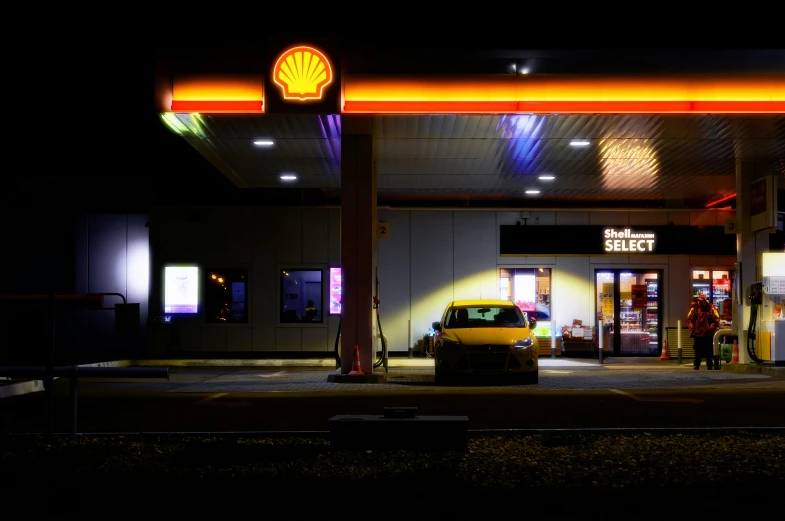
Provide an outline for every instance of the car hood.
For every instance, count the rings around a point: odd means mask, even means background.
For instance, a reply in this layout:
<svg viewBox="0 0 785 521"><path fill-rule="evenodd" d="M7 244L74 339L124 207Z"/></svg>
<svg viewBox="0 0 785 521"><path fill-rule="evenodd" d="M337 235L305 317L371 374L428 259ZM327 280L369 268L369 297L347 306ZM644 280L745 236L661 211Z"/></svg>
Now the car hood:
<svg viewBox="0 0 785 521"><path fill-rule="evenodd" d="M465 345L511 345L516 341L530 337L534 338L528 328L470 328L466 329L447 330L442 334L443 338L459 342Z"/></svg>

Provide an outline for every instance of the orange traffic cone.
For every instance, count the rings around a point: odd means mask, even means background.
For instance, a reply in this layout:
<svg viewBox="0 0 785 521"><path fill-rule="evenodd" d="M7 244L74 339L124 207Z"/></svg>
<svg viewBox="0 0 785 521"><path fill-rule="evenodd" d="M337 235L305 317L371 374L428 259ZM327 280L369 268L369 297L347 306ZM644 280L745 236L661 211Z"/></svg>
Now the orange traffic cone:
<svg viewBox="0 0 785 521"><path fill-rule="evenodd" d="M663 339L663 346L661 355L659 359L662 360L670 360L670 358L667 349L667 339Z"/></svg>
<svg viewBox="0 0 785 521"><path fill-rule="evenodd" d="M728 363L733 364L739 364L739 354L737 340L734 340L732 352L732 357L730 362Z"/></svg>
<svg viewBox="0 0 785 521"><path fill-rule="evenodd" d="M364 374L361 368L359 349L358 345L354 345L354 356L351 371L347 374L354 375L360 375Z"/></svg>

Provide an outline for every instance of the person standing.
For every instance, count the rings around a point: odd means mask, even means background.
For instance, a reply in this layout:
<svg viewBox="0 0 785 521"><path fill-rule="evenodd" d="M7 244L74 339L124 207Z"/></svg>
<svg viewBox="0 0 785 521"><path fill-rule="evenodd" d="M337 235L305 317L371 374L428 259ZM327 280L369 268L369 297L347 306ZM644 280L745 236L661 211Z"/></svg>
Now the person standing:
<svg viewBox="0 0 785 521"><path fill-rule="evenodd" d="M700 293L694 302L693 300L687 316L687 322L690 332L690 337L694 339L694 350L695 354L694 363L694 370L698 370L701 364L703 358L705 358L708 371L713 369L713 340L714 334L719 328L719 315L717 309L708 301L703 293Z"/></svg>
<svg viewBox="0 0 785 521"><path fill-rule="evenodd" d="M318 314L318 312L314 305L313 300L308 300L305 310L305 315L304 320L310 322L315 321Z"/></svg>

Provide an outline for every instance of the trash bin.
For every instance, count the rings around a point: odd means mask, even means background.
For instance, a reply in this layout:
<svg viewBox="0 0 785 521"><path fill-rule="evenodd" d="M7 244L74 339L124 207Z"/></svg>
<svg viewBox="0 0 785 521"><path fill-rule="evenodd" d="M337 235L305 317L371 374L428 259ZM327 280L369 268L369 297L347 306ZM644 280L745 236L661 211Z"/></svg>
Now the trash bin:
<svg viewBox="0 0 785 521"><path fill-rule="evenodd" d="M732 360L732 344L720 344L720 358L722 361L729 362Z"/></svg>

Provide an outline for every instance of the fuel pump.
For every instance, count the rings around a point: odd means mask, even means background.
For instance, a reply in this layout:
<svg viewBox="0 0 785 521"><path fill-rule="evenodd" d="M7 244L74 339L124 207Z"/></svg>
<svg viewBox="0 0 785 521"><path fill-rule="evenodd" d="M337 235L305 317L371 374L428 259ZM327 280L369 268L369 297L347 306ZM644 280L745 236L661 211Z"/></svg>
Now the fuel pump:
<svg viewBox="0 0 785 521"><path fill-rule="evenodd" d="M785 252L763 252L760 259L760 272L762 276L762 281L757 282L748 287L746 291L746 304L751 306L747 340L747 351L754 362L778 365L785 365L785 318L782 313L783 301L785 294ZM760 331L757 330L760 323Z"/></svg>
<svg viewBox="0 0 785 521"><path fill-rule="evenodd" d="M376 313L377 325L379 329L379 338L381 339L382 349L380 357L374 365L373 368L384 367L385 371L388 369L388 361L387 342L382 330L379 312L380 299L378 298L379 290L378 266L376 267L375 290L373 301L373 307Z"/></svg>
<svg viewBox="0 0 785 521"><path fill-rule="evenodd" d="M768 362L774 365L785 365L785 319L782 314L783 300L785 300L785 276L770 276L763 278L761 305L761 341L767 341L769 345Z"/></svg>
<svg viewBox="0 0 785 521"><path fill-rule="evenodd" d="M375 290L373 298L373 308L375 311L376 319L382 346L382 350L379 358L373 365L374 368L383 367L386 371L388 368L388 357L387 340L383 333L379 313L380 300L378 296L379 290L378 265L376 271L375 286ZM341 337L341 319L342 315L339 315L339 323L334 345L334 356L336 364L336 369L341 368L341 359L340 355L339 344Z"/></svg>
<svg viewBox="0 0 785 521"><path fill-rule="evenodd" d="M746 344L747 352L751 360L757 363L764 362L757 356L756 347L757 336L756 333L757 318L759 306L762 302L762 285L759 281L749 287L746 292L746 304L751 307Z"/></svg>

